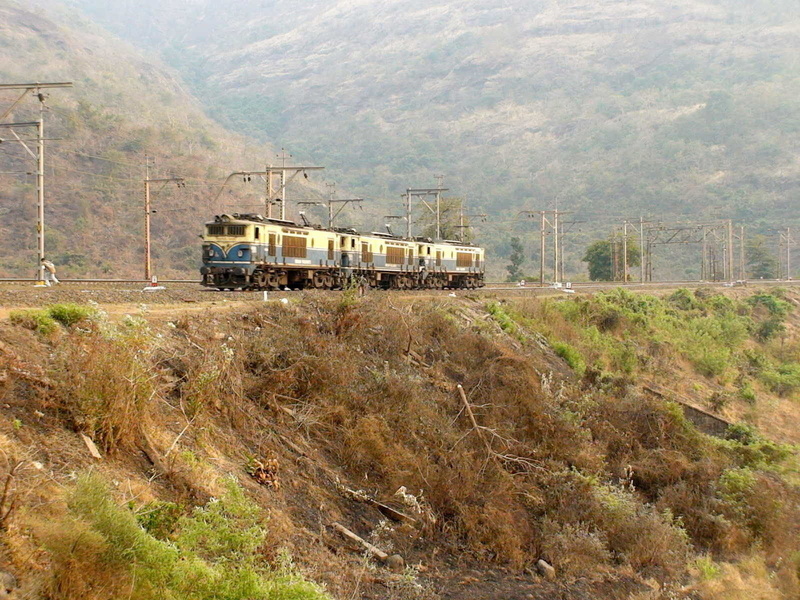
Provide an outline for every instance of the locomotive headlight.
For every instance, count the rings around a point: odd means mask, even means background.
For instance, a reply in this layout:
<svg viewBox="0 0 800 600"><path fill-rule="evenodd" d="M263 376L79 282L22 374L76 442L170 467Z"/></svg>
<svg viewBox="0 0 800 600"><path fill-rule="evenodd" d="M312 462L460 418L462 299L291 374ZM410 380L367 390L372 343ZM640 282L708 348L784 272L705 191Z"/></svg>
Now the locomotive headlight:
<svg viewBox="0 0 800 600"><path fill-rule="evenodd" d="M214 250L213 248L209 248L207 251L207 256L211 258L213 258L215 254Z"/></svg>
<svg viewBox="0 0 800 600"><path fill-rule="evenodd" d="M237 255L240 259L241 258L244 256L244 251L243 249L239 249Z"/></svg>

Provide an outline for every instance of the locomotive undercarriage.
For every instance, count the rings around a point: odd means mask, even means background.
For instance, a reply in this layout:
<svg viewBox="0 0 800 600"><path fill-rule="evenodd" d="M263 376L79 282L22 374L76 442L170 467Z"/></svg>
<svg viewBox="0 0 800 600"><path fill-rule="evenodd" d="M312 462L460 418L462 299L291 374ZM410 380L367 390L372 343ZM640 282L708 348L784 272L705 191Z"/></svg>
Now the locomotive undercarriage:
<svg viewBox="0 0 800 600"><path fill-rule="evenodd" d="M310 269L259 267L251 275L230 269L213 269L203 277L203 285L224 290L242 289L248 290L311 289L326 289L331 290L362 286L379 289L413 290L428 289L474 289L483 286L483 274L457 274L418 272L401 272L397 273L365 269L343 268L319 269Z"/></svg>

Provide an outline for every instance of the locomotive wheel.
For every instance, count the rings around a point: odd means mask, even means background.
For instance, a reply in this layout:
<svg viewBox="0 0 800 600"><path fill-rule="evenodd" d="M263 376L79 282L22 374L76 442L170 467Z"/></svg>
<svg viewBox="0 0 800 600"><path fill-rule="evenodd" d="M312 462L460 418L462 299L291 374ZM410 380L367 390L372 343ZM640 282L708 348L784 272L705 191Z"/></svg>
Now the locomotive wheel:
<svg viewBox="0 0 800 600"><path fill-rule="evenodd" d="M315 272L312 279L312 284L315 289L323 289L327 287L326 283L326 278L325 274L319 272Z"/></svg>
<svg viewBox="0 0 800 600"><path fill-rule="evenodd" d="M252 284L249 289L264 289L267 287L268 275L262 271L258 271L253 274L252 280Z"/></svg>

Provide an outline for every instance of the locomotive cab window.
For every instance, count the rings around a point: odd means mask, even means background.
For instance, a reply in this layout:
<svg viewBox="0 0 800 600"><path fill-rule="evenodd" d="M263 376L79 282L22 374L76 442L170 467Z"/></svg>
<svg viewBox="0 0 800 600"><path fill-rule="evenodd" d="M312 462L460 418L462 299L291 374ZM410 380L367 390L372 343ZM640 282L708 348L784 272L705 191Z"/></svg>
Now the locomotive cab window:
<svg viewBox="0 0 800 600"><path fill-rule="evenodd" d="M246 229L246 225L228 225L226 234L230 236L241 237L245 236Z"/></svg>
<svg viewBox="0 0 800 600"><path fill-rule="evenodd" d="M224 235L225 231L225 225L208 225L207 228L208 235L215 236Z"/></svg>
<svg viewBox="0 0 800 600"><path fill-rule="evenodd" d="M255 227L255 234L254 239L259 240L260 238L260 234L261 228L257 227Z"/></svg>

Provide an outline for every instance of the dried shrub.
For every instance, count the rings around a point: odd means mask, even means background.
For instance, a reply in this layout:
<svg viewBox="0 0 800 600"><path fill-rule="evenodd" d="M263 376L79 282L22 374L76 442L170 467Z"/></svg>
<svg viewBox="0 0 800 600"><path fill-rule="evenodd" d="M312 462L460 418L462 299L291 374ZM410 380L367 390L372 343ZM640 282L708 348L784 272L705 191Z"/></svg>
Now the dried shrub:
<svg viewBox="0 0 800 600"><path fill-rule="evenodd" d="M600 572L611 567L612 556L607 543L602 533L590 529L589 525L583 522L571 523L561 523L550 518L545 518L541 525L540 541L541 555L556 568L558 572L568 576L576 576L589 572Z"/></svg>
<svg viewBox="0 0 800 600"><path fill-rule="evenodd" d="M58 347L52 370L52 379L58 383L57 393L61 406L69 415L75 426L97 442L108 452L132 448L148 418L151 405L158 390L151 360L153 337L138 325L124 325L110 333L95 332L76 335Z"/></svg>

